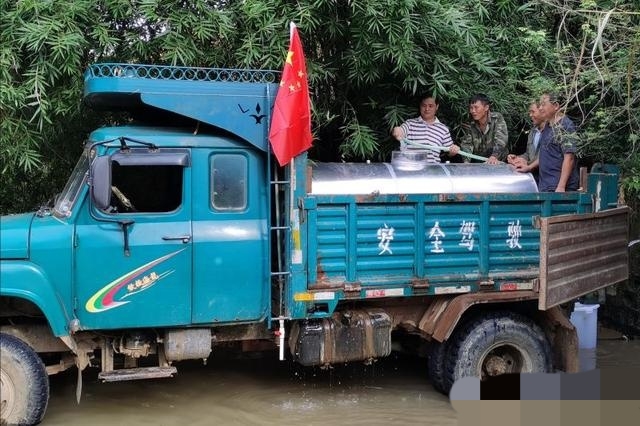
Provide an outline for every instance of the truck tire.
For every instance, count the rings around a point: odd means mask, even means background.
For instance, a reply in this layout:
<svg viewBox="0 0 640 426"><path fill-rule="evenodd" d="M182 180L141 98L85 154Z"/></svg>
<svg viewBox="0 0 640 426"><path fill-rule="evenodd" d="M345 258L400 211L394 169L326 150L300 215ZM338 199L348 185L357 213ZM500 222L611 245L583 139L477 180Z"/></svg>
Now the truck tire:
<svg viewBox="0 0 640 426"><path fill-rule="evenodd" d="M447 394L448 390L445 390L445 356L447 348L447 343L445 342L441 343L434 340L429 343L427 358L427 369L430 382L436 391Z"/></svg>
<svg viewBox="0 0 640 426"><path fill-rule="evenodd" d="M49 384L48 375L41 359L28 345L21 340L8 334L0 333L0 423L15 425L34 425L40 423L45 414L49 397Z"/></svg>
<svg viewBox="0 0 640 426"><path fill-rule="evenodd" d="M451 337L445 359L445 371L443 387L444 392L448 393L455 381L463 377L471 376L478 377L483 380L488 377L511 373L551 372L552 368L551 347L544 333L540 327L527 317L511 312L493 312L473 319L467 322Z"/></svg>

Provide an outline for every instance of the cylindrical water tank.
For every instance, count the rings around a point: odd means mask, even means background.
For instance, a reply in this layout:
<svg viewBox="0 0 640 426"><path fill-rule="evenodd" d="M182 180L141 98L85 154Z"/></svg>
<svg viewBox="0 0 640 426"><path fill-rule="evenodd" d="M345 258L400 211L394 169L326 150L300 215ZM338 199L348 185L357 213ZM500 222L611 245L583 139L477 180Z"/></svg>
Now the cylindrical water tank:
<svg viewBox="0 0 640 426"><path fill-rule="evenodd" d="M539 192L532 174L517 172L513 166L506 164L491 165L478 163L454 164L427 164L420 167L405 167L401 164L383 163L314 163L312 169L311 194L321 195L370 194L374 193L385 194L463 193L514 193Z"/></svg>

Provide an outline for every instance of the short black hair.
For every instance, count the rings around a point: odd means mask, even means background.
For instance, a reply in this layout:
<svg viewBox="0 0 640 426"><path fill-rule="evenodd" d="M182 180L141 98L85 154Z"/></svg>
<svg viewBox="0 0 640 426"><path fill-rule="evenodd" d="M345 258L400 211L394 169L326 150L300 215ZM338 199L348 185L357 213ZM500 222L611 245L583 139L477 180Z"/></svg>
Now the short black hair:
<svg viewBox="0 0 640 426"><path fill-rule="evenodd" d="M560 105L564 105L565 101L565 99L563 95L559 93L550 91L548 92L543 92L542 96L546 95L551 103L556 103Z"/></svg>
<svg viewBox="0 0 640 426"><path fill-rule="evenodd" d="M424 93L420 96L419 101L420 105L425 99L432 98L437 106L438 105L440 104L439 100L434 94L430 93Z"/></svg>
<svg viewBox="0 0 640 426"><path fill-rule="evenodd" d="M470 105L479 102L484 103L482 104L491 106L491 102L490 99L487 95L482 93L479 93L474 95L470 98L469 103Z"/></svg>

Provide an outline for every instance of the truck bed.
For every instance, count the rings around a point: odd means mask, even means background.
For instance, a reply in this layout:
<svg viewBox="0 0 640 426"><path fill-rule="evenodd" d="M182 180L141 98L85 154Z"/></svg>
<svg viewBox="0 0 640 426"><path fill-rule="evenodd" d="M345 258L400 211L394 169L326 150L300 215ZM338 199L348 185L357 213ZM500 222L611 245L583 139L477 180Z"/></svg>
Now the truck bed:
<svg viewBox="0 0 640 426"><path fill-rule="evenodd" d="M329 313L341 301L395 297L432 296L480 292L532 291L540 294L539 308L546 309L624 279L627 266L626 246L628 225L628 208L622 208L596 213L599 204L594 201L605 195L595 190L606 187L611 175L604 173L590 176L590 188L580 192L556 193L520 192L502 193L488 189L483 192L419 193L381 193L375 190L368 194L333 194L324 181L320 192L308 187L300 205L300 232L307 245L302 247L304 269L293 268L294 290L308 292L314 304L327 304ZM558 225L551 226L546 218L554 218L551 223L582 223L569 232ZM562 257L563 244L572 244L577 256ZM349 178L344 176L336 181L338 189L349 185ZM301 275L305 275L306 288L301 288ZM615 206L615 200L607 200L607 207ZM372 186L360 179L358 186ZM562 262L573 262L573 267L566 267Z"/></svg>

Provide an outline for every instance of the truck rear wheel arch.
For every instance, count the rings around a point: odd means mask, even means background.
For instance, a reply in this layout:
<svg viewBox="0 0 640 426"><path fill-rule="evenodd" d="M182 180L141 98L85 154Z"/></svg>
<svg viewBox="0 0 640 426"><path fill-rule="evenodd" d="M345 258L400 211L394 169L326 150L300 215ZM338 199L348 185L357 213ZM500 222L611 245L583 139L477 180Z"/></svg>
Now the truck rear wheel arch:
<svg viewBox="0 0 640 426"><path fill-rule="evenodd" d="M465 322L468 317L472 316L476 310L509 310L512 302L518 311L525 309L534 309L537 303L538 293L531 291L515 291L500 293L471 293L450 298L442 298L431 304L419 322L419 328L438 342L443 342L449 338L457 327Z"/></svg>

